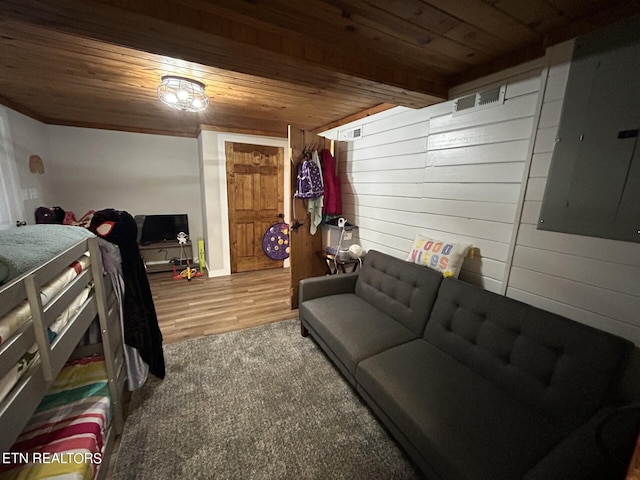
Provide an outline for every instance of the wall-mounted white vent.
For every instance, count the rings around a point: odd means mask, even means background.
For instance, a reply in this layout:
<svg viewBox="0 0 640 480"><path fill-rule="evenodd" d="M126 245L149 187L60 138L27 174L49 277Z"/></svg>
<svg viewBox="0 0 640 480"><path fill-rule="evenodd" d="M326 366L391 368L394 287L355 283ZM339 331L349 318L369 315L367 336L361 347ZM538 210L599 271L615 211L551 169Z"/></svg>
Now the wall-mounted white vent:
<svg viewBox="0 0 640 480"><path fill-rule="evenodd" d="M490 107L502 105L504 101L506 89L506 85L502 85L491 88L484 91L456 99L453 104L453 114L458 114L467 113Z"/></svg>
<svg viewBox="0 0 640 480"><path fill-rule="evenodd" d="M359 139L363 137L363 131L362 126L357 126L359 127L355 127L345 130L339 130L338 139L344 141L351 141Z"/></svg>

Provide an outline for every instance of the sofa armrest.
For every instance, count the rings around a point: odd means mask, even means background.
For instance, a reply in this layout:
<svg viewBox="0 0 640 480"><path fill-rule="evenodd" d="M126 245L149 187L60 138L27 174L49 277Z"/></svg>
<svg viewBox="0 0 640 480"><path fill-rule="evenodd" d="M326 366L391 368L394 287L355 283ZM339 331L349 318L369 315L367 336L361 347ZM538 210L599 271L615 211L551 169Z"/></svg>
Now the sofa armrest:
<svg viewBox="0 0 640 480"><path fill-rule="evenodd" d="M301 280L299 284L299 304L302 304L304 301L331 295L355 292L355 287L359 272L340 274L318 277L313 277Z"/></svg>
<svg viewBox="0 0 640 480"><path fill-rule="evenodd" d="M628 462L615 457L630 455L636 438L638 425L637 406L617 408L606 407L599 411L588 421L570 434L557 445L536 465L524 476L524 480L615 480L624 478ZM611 430L613 434L609 434L613 441L617 455L613 456L609 450L603 448L602 432L607 429ZM636 409L635 417L626 418L627 414L634 415L633 408ZM607 425L612 419L616 420L612 427ZM615 418L623 416L620 421Z"/></svg>

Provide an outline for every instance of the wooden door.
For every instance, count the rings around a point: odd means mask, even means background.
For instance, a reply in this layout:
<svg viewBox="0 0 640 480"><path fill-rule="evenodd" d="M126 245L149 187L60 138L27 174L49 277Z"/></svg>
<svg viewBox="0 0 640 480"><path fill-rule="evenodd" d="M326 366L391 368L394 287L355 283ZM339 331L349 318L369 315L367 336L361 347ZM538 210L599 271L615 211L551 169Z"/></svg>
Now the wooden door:
<svg viewBox="0 0 640 480"><path fill-rule="evenodd" d="M284 150L280 147L225 142L227 177L231 269L232 273L282 267L283 261L269 259L262 249L262 241L264 234L269 226L279 221L283 221L284 207Z"/></svg>

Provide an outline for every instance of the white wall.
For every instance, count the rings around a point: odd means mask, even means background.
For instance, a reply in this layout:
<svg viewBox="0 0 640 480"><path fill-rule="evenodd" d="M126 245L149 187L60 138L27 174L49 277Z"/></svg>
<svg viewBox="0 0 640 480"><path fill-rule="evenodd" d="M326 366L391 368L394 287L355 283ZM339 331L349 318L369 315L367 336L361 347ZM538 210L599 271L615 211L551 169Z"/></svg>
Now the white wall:
<svg viewBox="0 0 640 480"><path fill-rule="evenodd" d="M513 262L508 281L507 295L548 310L556 312L590 325L601 328L630 339L640 346L640 244L538 230L536 228L560 118L561 108L570 67L572 44L566 44L549 50L548 55L549 65L544 98L526 188L526 194L514 252Z"/></svg>
<svg viewBox="0 0 640 480"><path fill-rule="evenodd" d="M500 291L512 237L520 189L531 141L539 89L541 67L536 64L529 64L499 80L507 85L504 105L474 112L452 115L453 101L419 110L395 109L356 123L362 125L364 138L347 144L347 151L338 150L339 170L342 174L344 213L348 220L359 227L360 242L365 249L377 249L398 257L406 256L417 232L445 240L452 240L472 244L479 255L466 259L460 278L494 291Z"/></svg>
<svg viewBox="0 0 640 480"><path fill-rule="evenodd" d="M285 222L289 222L288 214L291 194L290 187L290 159L287 139L210 131L204 130L198 138L199 146L202 200L203 215L207 230L205 245L208 272L210 277L227 275L231 273L227 194L225 142L233 142L280 147L284 148L285 182ZM288 267L288 259L283 266Z"/></svg>
<svg viewBox="0 0 640 480"><path fill-rule="evenodd" d="M452 99L506 81L507 87L505 105L473 113L452 115L452 101L419 110L398 108L325 132L326 137L337 138L340 130L362 125L364 137L337 151L343 191L344 215L359 227L360 242L365 249L378 249L400 258L406 257L416 232L470 243L479 249L480 257L466 259L460 277L464 280L619 335L640 344L640 244L542 231L536 228L567 81L573 42L550 48L544 59L462 86L449 93Z"/></svg>
<svg viewBox="0 0 640 480"><path fill-rule="evenodd" d="M283 147L285 152L285 179L289 178L290 165L287 139L220 132L204 131L198 139L70 127L45 125L9 109L5 110L11 134L21 188L27 192L30 187L38 196L24 202L29 222L34 223L34 210L39 206L59 206L79 217L88 211L109 208L127 211L132 214L156 214L187 213L189 217L190 235L193 239L204 237L209 276L230 275L230 263L226 179L226 160L224 142L229 141ZM46 170L45 175L35 175L28 172L28 159L31 154L38 154L43 158ZM288 221L290 186L288 179L285 184L285 221ZM193 242L194 256L197 256L197 244Z"/></svg>
<svg viewBox="0 0 640 480"><path fill-rule="evenodd" d="M48 141L47 175L53 190L51 202L75 213L78 218L89 210L98 210L108 208L127 211L134 216L138 214L171 214L188 213L191 239L203 237L201 190L197 139L59 126L46 126ZM197 248L194 241L194 254Z"/></svg>
<svg viewBox="0 0 640 480"><path fill-rule="evenodd" d="M15 162L19 190L18 194L24 210L24 221L31 224L35 223L34 211L37 207L43 205L50 205L54 198L50 182L51 177L45 125L13 110L0 106L0 114L6 121L9 144L9 150L12 154ZM29 159L32 155L39 155L45 163L45 174L34 174L29 171Z"/></svg>

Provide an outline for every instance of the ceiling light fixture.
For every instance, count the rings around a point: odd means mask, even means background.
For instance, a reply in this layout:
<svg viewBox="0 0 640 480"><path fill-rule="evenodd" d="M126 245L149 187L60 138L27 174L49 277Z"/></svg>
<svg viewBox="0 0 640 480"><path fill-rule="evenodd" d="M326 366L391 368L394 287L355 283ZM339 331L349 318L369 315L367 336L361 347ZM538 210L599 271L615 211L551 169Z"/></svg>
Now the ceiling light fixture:
<svg viewBox="0 0 640 480"><path fill-rule="evenodd" d="M183 77L175 76L163 76L162 81L157 90L158 98L164 103L175 109L192 112L198 112L203 110L208 106L209 100L205 93L205 86L203 83Z"/></svg>

